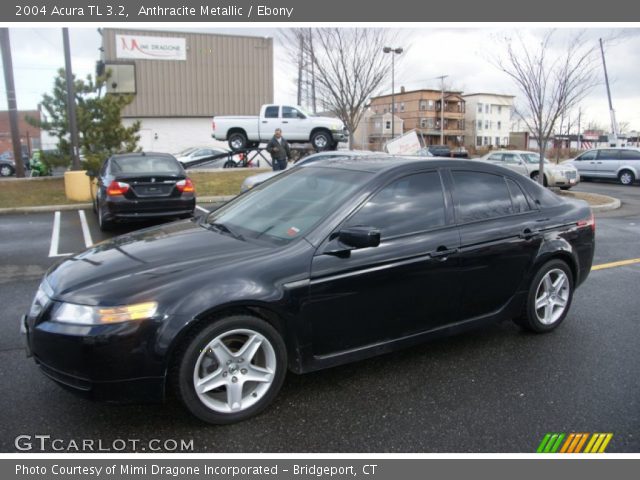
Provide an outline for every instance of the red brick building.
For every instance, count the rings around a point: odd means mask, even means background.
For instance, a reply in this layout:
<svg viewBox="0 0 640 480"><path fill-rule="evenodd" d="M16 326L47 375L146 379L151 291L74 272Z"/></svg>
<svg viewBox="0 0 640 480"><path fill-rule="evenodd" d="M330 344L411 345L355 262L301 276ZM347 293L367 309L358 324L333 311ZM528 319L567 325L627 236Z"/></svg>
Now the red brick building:
<svg viewBox="0 0 640 480"><path fill-rule="evenodd" d="M25 117L31 117L40 120L40 112L37 110L31 110L27 111L18 111L19 127L18 125L23 151L25 147L30 156L34 150L41 148L41 132L40 128L35 127L27 123ZM0 155L8 151L13 157L13 149L11 132L9 118L9 111L0 111Z"/></svg>

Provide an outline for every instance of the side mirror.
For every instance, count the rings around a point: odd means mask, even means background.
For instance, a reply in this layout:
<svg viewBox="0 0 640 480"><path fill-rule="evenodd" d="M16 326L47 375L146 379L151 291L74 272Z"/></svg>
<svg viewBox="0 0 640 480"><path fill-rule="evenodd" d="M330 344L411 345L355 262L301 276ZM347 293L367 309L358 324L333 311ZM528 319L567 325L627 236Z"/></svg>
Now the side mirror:
<svg viewBox="0 0 640 480"><path fill-rule="evenodd" d="M360 248L377 247L380 243L380 231L376 228L364 226L354 226L356 227L345 228L338 233L338 240L343 244L355 248Z"/></svg>

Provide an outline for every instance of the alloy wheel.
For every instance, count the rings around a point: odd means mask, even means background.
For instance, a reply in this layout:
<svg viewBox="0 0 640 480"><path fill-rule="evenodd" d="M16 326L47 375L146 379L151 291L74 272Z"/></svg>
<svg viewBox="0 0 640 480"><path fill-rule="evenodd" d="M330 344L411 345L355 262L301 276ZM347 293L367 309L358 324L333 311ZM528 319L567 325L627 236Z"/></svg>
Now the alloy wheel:
<svg viewBox="0 0 640 480"><path fill-rule="evenodd" d="M544 275L537 288L535 298L535 310L538 320L545 325L551 325L560 319L567 307L570 295L570 283L566 273L562 270L557 268L551 270Z"/></svg>

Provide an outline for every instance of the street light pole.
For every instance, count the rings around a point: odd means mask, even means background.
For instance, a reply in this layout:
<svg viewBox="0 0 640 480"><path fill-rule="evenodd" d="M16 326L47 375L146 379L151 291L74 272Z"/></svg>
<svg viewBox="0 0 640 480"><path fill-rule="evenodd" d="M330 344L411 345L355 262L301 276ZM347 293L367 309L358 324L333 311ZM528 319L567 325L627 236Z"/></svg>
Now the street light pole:
<svg viewBox="0 0 640 480"><path fill-rule="evenodd" d="M394 49L390 47L383 47L383 53L392 53L392 91L391 95L392 99L391 116L392 114L391 127L392 131L391 136L392 140L395 136L395 87L394 83L395 81L394 62L395 58L395 54L400 54L403 52L403 48L399 47Z"/></svg>
<svg viewBox="0 0 640 480"><path fill-rule="evenodd" d="M69 131L70 135L71 150L72 170L80 170L81 168L79 157L79 146L76 113L75 92L71 61L70 46L68 28L62 28L63 38L63 42L65 61L66 87L67 91L67 102Z"/></svg>

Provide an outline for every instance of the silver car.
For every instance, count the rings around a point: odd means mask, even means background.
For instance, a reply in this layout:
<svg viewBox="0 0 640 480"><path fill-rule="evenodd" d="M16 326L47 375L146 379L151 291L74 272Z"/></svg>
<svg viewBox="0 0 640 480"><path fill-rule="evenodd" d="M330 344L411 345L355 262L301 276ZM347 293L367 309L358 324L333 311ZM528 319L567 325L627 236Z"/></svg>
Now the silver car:
<svg viewBox="0 0 640 480"><path fill-rule="evenodd" d="M376 154L380 154L380 152L362 151L346 151L324 151L313 154L310 155L301 159L294 164L288 166L288 169L304 165L310 163L331 158L343 157L350 158L361 156L369 156ZM271 178L285 171L284 169L279 171L275 171L265 172L248 177L242 183L240 191L242 193L253 188Z"/></svg>
<svg viewBox="0 0 640 480"><path fill-rule="evenodd" d="M586 151L575 158L563 163L563 165L571 165L577 168L582 178L600 178L617 179L622 185L632 185L636 180L640 179L640 149L636 148L599 148Z"/></svg>
<svg viewBox="0 0 640 480"><path fill-rule="evenodd" d="M504 166L537 181L539 177L539 154L535 152L515 150L502 150L489 153L478 159L480 160ZM558 187L564 190L568 190L580 182L580 176L577 169L571 165L564 163L559 165L551 162L545 158L544 161L544 185L551 187Z"/></svg>

